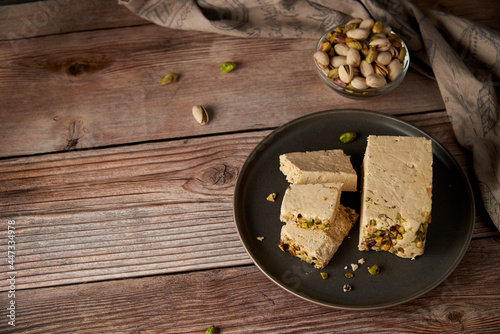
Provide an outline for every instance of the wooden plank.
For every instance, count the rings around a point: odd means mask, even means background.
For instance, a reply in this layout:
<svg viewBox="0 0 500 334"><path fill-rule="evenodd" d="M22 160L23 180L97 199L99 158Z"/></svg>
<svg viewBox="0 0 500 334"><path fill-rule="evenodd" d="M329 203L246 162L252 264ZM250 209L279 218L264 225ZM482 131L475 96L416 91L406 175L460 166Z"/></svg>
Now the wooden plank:
<svg viewBox="0 0 500 334"><path fill-rule="evenodd" d="M311 56L314 40L243 39L213 34L174 30L148 25L139 27L92 31L29 39L20 44L18 52L14 52L9 42L0 42L0 93L2 104L0 115L0 157L52 152L77 148L89 148L218 133L275 127L300 116L316 111L347 108L369 109L392 114L411 113L445 109L436 83L412 70L399 88L385 96L368 102L349 100L333 92L322 83L315 73ZM205 127L196 123L191 114L192 105L205 105L212 119ZM169 85L160 85L160 79L168 72L180 73L179 82ZM230 60L237 62L240 66L228 75L218 70L221 63Z"/></svg>
<svg viewBox="0 0 500 334"><path fill-rule="evenodd" d="M16 332L42 333L71 332L83 333L116 332L202 333L211 325L217 325L221 333L324 333L337 332L360 333L378 332L413 333L494 333L500 331L500 288L498 281L500 266L500 244L498 239L488 238L473 241L467 253L455 271L439 286L415 300L401 305L379 310L356 312L332 309L314 304L290 294L272 282L254 266L250 266L121 280L117 280L95 283L16 291ZM5 333L13 332L5 319L0 324L0 332ZM0 305L8 305L7 293L0 293Z"/></svg>
<svg viewBox="0 0 500 334"><path fill-rule="evenodd" d="M110 279L187 271L250 264L250 260L240 242L233 222L232 209L233 192L238 173L249 153L270 131L265 131L178 140L95 150L89 150L11 159L0 161L0 220L5 229L8 220L15 220L17 249L16 268L19 273L18 288L22 289ZM404 116L433 135L446 136L440 132L450 126L445 112L420 115ZM470 158L450 137L444 144L463 166L467 166ZM498 231L493 228L487 217L478 216L481 236L497 235ZM0 289L6 290L5 277L7 268L3 266L0 278ZM0 245L0 253L6 251L7 243Z"/></svg>
<svg viewBox="0 0 500 334"><path fill-rule="evenodd" d="M151 23L137 16L124 7L118 4L118 0L81 0L77 1L65 0L47 0L0 7L0 41L9 41L14 49L20 43L20 39L80 31L111 28L149 24Z"/></svg>

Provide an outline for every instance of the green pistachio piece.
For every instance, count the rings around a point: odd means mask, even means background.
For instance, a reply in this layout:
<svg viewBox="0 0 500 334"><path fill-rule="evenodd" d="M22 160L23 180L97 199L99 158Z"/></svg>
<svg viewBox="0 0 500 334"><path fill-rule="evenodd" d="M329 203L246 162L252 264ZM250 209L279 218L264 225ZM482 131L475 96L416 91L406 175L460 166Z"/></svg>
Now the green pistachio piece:
<svg viewBox="0 0 500 334"><path fill-rule="evenodd" d="M210 326L206 331L206 333L204 334L217 334L217 328L214 326Z"/></svg>
<svg viewBox="0 0 500 334"><path fill-rule="evenodd" d="M161 84L166 84L173 83L178 81L179 75L175 73L167 73L161 80Z"/></svg>
<svg viewBox="0 0 500 334"><path fill-rule="evenodd" d="M357 136L358 135L354 132L346 132L340 136L340 141L342 141L344 143L349 143L355 140Z"/></svg>
<svg viewBox="0 0 500 334"><path fill-rule="evenodd" d="M345 42L350 48L353 48L357 50L361 50L362 48L362 46L360 42L352 38L347 38L346 37Z"/></svg>
<svg viewBox="0 0 500 334"><path fill-rule="evenodd" d="M372 32L375 34L377 34L381 33L383 29L383 25L381 21L377 21L372 28Z"/></svg>
<svg viewBox="0 0 500 334"><path fill-rule="evenodd" d="M325 41L321 43L320 50L328 53L332 48L332 46L329 41Z"/></svg>
<svg viewBox="0 0 500 334"><path fill-rule="evenodd" d="M233 62L225 62L221 65L220 69L222 72L227 73L228 73L233 70L237 67L237 64Z"/></svg>
<svg viewBox="0 0 500 334"><path fill-rule="evenodd" d="M368 270L371 275L376 275L380 273L380 267L379 269L378 265L374 265L370 267L369 266Z"/></svg>

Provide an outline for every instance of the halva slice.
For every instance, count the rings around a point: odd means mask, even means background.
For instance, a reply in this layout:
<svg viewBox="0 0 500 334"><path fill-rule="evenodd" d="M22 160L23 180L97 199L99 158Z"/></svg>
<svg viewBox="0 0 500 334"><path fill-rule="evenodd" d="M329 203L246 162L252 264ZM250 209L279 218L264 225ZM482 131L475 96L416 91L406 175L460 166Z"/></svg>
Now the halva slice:
<svg viewBox="0 0 500 334"><path fill-rule="evenodd" d="M336 150L326 150L288 153L280 155L280 169L286 176L288 182L296 184L304 184L325 183L338 182L343 183L342 191L357 191L357 175L351 164L350 157L344 153L340 148Z"/></svg>
<svg viewBox="0 0 500 334"><path fill-rule="evenodd" d="M314 230L301 228L294 224L287 223L282 227L281 234L281 238L279 246L283 252L288 252L304 261L312 264L319 269L324 268L329 262L349 232L359 216L353 209L340 205L335 220L329 229L323 230L316 229Z"/></svg>
<svg viewBox="0 0 500 334"><path fill-rule="evenodd" d="M328 229L333 222L340 202L341 190L341 183L329 183L327 184L290 184L286 190L283 199L281 207L280 219L282 222L294 224L303 229Z"/></svg>
<svg viewBox="0 0 500 334"><path fill-rule="evenodd" d="M363 174L362 199L360 215L359 250L371 250L391 252L402 258L413 258L424 253L427 228L431 218L433 161L432 142L426 138L418 137L384 136L369 136L362 167Z"/></svg>

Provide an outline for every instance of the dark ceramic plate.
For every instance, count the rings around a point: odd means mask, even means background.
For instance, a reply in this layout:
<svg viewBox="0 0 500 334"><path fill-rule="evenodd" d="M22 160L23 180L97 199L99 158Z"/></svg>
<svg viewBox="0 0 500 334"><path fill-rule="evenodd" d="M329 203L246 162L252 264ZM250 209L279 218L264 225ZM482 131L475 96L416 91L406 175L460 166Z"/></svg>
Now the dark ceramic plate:
<svg viewBox="0 0 500 334"><path fill-rule="evenodd" d="M460 262L470 243L475 215L473 194L468 179L454 158L440 143L418 128L397 118L373 112L357 110L332 110L313 114L291 121L268 135L250 154L240 173L235 190L234 201L234 216L240 239L255 264L273 281L292 294L321 305L345 309L371 309L392 306L409 301L429 291L444 281ZM359 223L355 225L330 262L323 270L316 269L311 265L281 251L278 246L282 224L279 219L281 200L288 184L284 176L279 169L279 155L290 152L329 149L343 149L345 153L351 156L351 161L359 176L368 135L387 135L422 136L432 140L434 157L433 168L433 203L432 222L429 226L425 254L413 260L400 258L387 252L362 252L357 250ZM360 211L360 192L343 192L340 203ZM354 130L359 136L353 143L345 144L338 139L341 133ZM367 267L376 263L381 269L381 273L373 276L368 273ZM354 272L349 268L351 263L357 263L361 257L367 261ZM270 193L277 193L276 203L270 202L265 199ZM353 291L343 292L343 285L349 283ZM326 272L330 276L325 280L321 278L320 272ZM353 272L354 278L345 278L347 272ZM256 237L265 237L260 242Z"/></svg>

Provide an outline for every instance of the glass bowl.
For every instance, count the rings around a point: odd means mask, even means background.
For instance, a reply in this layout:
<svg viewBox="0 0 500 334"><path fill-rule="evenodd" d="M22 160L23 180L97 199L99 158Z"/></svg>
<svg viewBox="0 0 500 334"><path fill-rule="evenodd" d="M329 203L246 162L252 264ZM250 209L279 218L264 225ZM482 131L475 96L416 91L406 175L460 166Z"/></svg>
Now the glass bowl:
<svg viewBox="0 0 500 334"><path fill-rule="evenodd" d="M383 86L378 88L357 89L352 87L347 87L346 85L342 85L329 78L327 73L319 67L314 59L313 59L315 70L322 81L330 88L334 91L346 97L353 99L362 100L382 96L392 91L400 85L406 74L410 64L410 58L407 46L400 37L402 48L406 49L405 55L402 61L402 69L400 74L397 78ZM331 29L321 36L316 44L315 52L321 49L321 44L325 39L328 40L327 36L330 32L334 31L338 28L336 27ZM399 37L398 35L391 31L391 33ZM331 69L331 66L327 67Z"/></svg>

